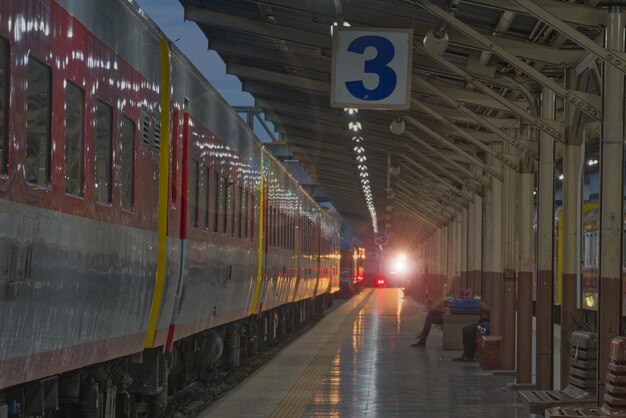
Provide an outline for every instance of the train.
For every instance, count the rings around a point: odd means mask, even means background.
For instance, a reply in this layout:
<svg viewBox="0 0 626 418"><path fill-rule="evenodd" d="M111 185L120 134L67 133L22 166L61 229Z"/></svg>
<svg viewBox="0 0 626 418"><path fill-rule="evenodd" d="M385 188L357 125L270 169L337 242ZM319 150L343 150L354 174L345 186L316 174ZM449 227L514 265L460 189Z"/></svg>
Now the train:
<svg viewBox="0 0 626 418"><path fill-rule="evenodd" d="M600 233L599 223L600 225L600 211L598 203L586 203L583 208L582 223L581 255L580 259L581 269L581 308L592 312L597 311L598 305L599 277ZM622 267L623 273L622 296L622 300L626 302L626 245L622 244ZM557 262L559 277L561 272L562 260L562 245L557 238ZM623 316L626 316L626 303L622 303ZM557 297L560 297L560 292L558 292L561 282L557 281ZM561 215L559 212L558 219L560 225ZM624 213L624 220L626 226L626 213ZM556 236L560 236L560 227ZM560 305L560 299L556 302ZM596 316L592 315L595 321Z"/></svg>
<svg viewBox="0 0 626 418"><path fill-rule="evenodd" d="M169 396L210 372L218 360L237 366L242 354L256 350L326 307L340 286L339 216L321 207L312 199L201 74L132 0L4 0L0 9L0 417L152 417L161 414Z"/></svg>

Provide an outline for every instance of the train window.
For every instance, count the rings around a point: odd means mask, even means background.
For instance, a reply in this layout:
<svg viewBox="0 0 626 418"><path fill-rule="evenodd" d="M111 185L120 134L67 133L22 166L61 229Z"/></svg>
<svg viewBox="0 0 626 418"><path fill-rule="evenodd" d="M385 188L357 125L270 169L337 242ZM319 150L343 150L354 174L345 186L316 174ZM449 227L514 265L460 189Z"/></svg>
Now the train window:
<svg viewBox="0 0 626 418"><path fill-rule="evenodd" d="M243 189L241 186L237 186L237 204L236 202L237 208L237 223L236 228L237 232L236 235L238 238L242 238L244 217L243 214L244 203L243 200Z"/></svg>
<svg viewBox="0 0 626 418"><path fill-rule="evenodd" d="M206 166L202 166L200 170L200 180L198 185L199 189L199 217L198 226L203 229L209 229L208 203L209 204L208 198L209 184L209 171Z"/></svg>
<svg viewBox="0 0 626 418"><path fill-rule="evenodd" d="M295 220L293 216L290 219L290 250L295 250Z"/></svg>
<svg viewBox="0 0 626 418"><path fill-rule="evenodd" d="M270 229L270 245L272 246L276 246L276 225L275 214L275 210L274 208L270 206L270 211L269 209L270 217L269 215L270 220L269 222L268 229Z"/></svg>
<svg viewBox="0 0 626 418"><path fill-rule="evenodd" d="M112 174L112 108L103 102L98 101L96 111L96 122L95 126L96 130L95 162L96 168L96 200L98 203L111 204Z"/></svg>
<svg viewBox="0 0 626 418"><path fill-rule="evenodd" d="M198 226L198 195L199 183L198 179L199 171L199 162L193 158L190 168L189 181L189 210L190 220L191 226L197 228Z"/></svg>
<svg viewBox="0 0 626 418"><path fill-rule="evenodd" d="M121 127L121 176L120 180L121 188L121 194L120 198L121 208L128 211L134 211L134 190L135 168L135 140L136 134L135 123L126 117L123 117Z"/></svg>
<svg viewBox="0 0 626 418"><path fill-rule="evenodd" d="M275 245L280 248L282 243L281 233L282 231L282 222L281 218L282 214L279 210L280 209L275 209L275 226L276 224L275 233Z"/></svg>
<svg viewBox="0 0 626 418"><path fill-rule="evenodd" d="M172 207L176 207L177 199L177 194L178 182L177 176L178 166L178 151L179 129L179 125L180 119L178 110L175 109L173 113L172 122L172 140L170 145L171 149L171 164L170 168L171 174L171 203Z"/></svg>
<svg viewBox="0 0 626 418"><path fill-rule="evenodd" d="M220 175L215 172L211 172L211 181L209 193L210 207L211 217L210 215L212 225L210 229L214 232L219 232L219 188L218 190Z"/></svg>
<svg viewBox="0 0 626 418"><path fill-rule="evenodd" d="M235 236L235 184L231 182L228 182L228 216L226 220L228 223L226 229L226 233L231 236Z"/></svg>
<svg viewBox="0 0 626 418"><path fill-rule="evenodd" d="M285 214L281 212L281 248L286 249L287 247L287 218Z"/></svg>
<svg viewBox="0 0 626 418"><path fill-rule="evenodd" d="M64 157L65 179L65 193L76 196L83 196L84 174L84 91L73 83L66 81L65 94L65 114Z"/></svg>
<svg viewBox="0 0 626 418"><path fill-rule="evenodd" d="M240 238L247 239L248 237L248 191L244 188L242 188L241 199L242 204L241 205L241 212L240 210L241 216L240 223L241 233Z"/></svg>
<svg viewBox="0 0 626 418"><path fill-rule="evenodd" d="M29 55L28 66L28 81L26 127L27 136L25 173L27 182L44 187L48 186L50 175L50 157L51 149L50 145L51 133L51 69Z"/></svg>
<svg viewBox="0 0 626 418"><path fill-rule="evenodd" d="M248 208L248 221L250 234L248 236L250 239L250 241L254 241L255 227L257 226L255 225L256 213L254 203L255 203L254 196L254 191L250 191L249 197Z"/></svg>
<svg viewBox="0 0 626 418"><path fill-rule="evenodd" d="M236 194L235 189L235 185L233 182L229 182L228 189L228 212L229 210L228 219L229 225L228 232L231 236L235 236L235 215L236 211L235 202L235 198Z"/></svg>
<svg viewBox="0 0 626 418"><path fill-rule="evenodd" d="M9 44L7 40L0 38L0 175L6 175L8 166L8 126L7 121L8 93L9 61Z"/></svg>
<svg viewBox="0 0 626 418"><path fill-rule="evenodd" d="M227 223L228 215L227 211L228 207L228 181L226 177L220 176L220 202L221 220L221 224L220 233L227 233Z"/></svg>

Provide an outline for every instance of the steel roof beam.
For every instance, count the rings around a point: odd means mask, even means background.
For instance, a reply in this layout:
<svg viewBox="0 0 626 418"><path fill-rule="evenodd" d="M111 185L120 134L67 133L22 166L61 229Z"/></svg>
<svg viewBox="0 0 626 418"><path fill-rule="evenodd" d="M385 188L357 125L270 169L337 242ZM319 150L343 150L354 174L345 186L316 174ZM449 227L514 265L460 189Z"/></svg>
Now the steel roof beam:
<svg viewBox="0 0 626 418"><path fill-rule="evenodd" d="M622 51L609 50L599 45L593 40L583 35L579 31L563 21L550 11L543 7L542 2L535 0L512 0L526 11L553 28L603 61L613 66L623 72L626 72L626 54ZM608 23L606 21L608 14L604 11L604 24Z"/></svg>
<svg viewBox="0 0 626 418"><path fill-rule="evenodd" d="M484 162L479 158L468 153L457 146L454 142L432 130L423 124L407 114L402 115L406 121L417 128L443 144L445 144L452 149L458 152L472 162L480 166L485 171L499 180L503 182L503 175L496 168Z"/></svg>
<svg viewBox="0 0 626 418"><path fill-rule="evenodd" d="M460 177L448 170L442 170L440 166L436 166L437 170L441 171L443 176L447 177L459 184L465 187L478 195L482 196L482 186L477 186L471 183L468 184L465 179L460 178ZM427 165L433 166L431 161L426 158L420 153L411 150L412 155L420 160ZM403 155L402 158L408 159L409 157L407 155Z"/></svg>
<svg viewBox="0 0 626 418"><path fill-rule="evenodd" d="M414 28L414 36L418 37L420 42L427 32L434 27L433 22L425 19L420 19L418 15L403 15L395 13L389 8L385 10L371 8L367 10L361 3L356 7L352 7L347 10L346 19L354 26L391 27L407 27ZM482 36L491 43L509 51L516 56L531 60L557 65L564 63L571 63L579 57L580 52L568 50L557 50L544 46L530 44L524 41L518 40L503 34L497 36L489 34ZM448 27L450 44L472 50L480 50L484 49L481 41L460 28ZM413 4L413 0L404 0L404 4Z"/></svg>
<svg viewBox="0 0 626 418"><path fill-rule="evenodd" d="M591 27L598 27L606 24L606 11L599 9L589 7L584 5L567 2L561 2L546 0L543 0L534 2L549 13L558 16L564 21L575 25ZM461 0L461 2L468 4L473 4L492 8L500 10L508 10L523 14L529 14L528 10L516 3L515 0Z"/></svg>
<svg viewBox="0 0 626 418"><path fill-rule="evenodd" d="M535 150L525 145L522 141L503 131L491 121L485 117L477 114L469 109L464 105L442 91L421 77L413 76L412 78L414 82L416 82L429 90L435 95L463 114L467 116L478 124L485 127L496 134L502 139L532 158L537 160L537 154ZM445 116L439 112L440 115L445 118Z"/></svg>
<svg viewBox="0 0 626 418"><path fill-rule="evenodd" d="M459 106L463 106L460 101L456 101L460 105L449 107L429 103L429 107L440 115L451 121L474 125L480 126L490 130L489 126L496 127L497 130L506 129L519 129L519 118L510 118L487 116L478 115L474 113L477 118L465 113ZM444 101L447 101L441 97L431 93L429 96L438 98ZM464 107L462 107L470 112L472 111ZM494 134L498 135L498 131L494 132Z"/></svg>
<svg viewBox="0 0 626 418"><path fill-rule="evenodd" d="M495 150L480 140L474 135L463 130L421 102L415 99L411 99L412 106L413 106L424 111L436 119L440 122L445 124L454 130L460 136L466 139L475 145L483 151L491 155L511 168L516 171L518 170L518 163L508 158L507 156L500 152Z"/></svg>
<svg viewBox="0 0 626 418"><path fill-rule="evenodd" d="M242 17L194 6L185 6L185 19L193 21L206 26L226 28L268 37L321 48L331 48L331 38L329 34L325 35L317 33L264 22L257 20Z"/></svg>
<svg viewBox="0 0 626 418"><path fill-rule="evenodd" d="M403 201L401 202L397 202L395 207L401 209L406 213L399 214L395 217L401 216L410 219L417 224L426 227L438 226L447 221L447 217L437 212L433 213L427 208L420 208L419 214L416 212L414 206ZM393 211L391 213L387 212L392 216L392 221L383 221L394 223L393 218L394 218ZM407 209L412 207L412 210Z"/></svg>
<svg viewBox="0 0 626 418"><path fill-rule="evenodd" d="M418 200L420 204L425 204L433 210L435 214L445 213L446 217L450 215L456 211L456 209L450 206L442 205L439 201L435 199L433 193L426 193L426 191L420 191L416 189L411 188L410 190L408 187L408 183L398 182L397 188L399 192L409 195L414 199Z"/></svg>
<svg viewBox="0 0 626 418"><path fill-rule="evenodd" d="M300 88L293 86L285 85L281 83L274 83L267 85L272 82L262 82L250 79L242 79L242 89L255 96L271 97L277 100L294 102L303 105L313 104L320 105L329 103L329 94L311 90L307 91L308 95L303 95Z"/></svg>
<svg viewBox="0 0 626 418"><path fill-rule="evenodd" d="M298 0L296 3L292 0L250 0L256 3L265 4L270 6L308 13L315 15L324 16L331 18L334 17L335 13L334 7L332 1L306 0Z"/></svg>
<svg viewBox="0 0 626 418"><path fill-rule="evenodd" d="M279 50L275 50L259 46L253 46L249 43L217 38L209 38L208 47L220 53L259 60L264 62L277 63L290 67L301 68L325 73L329 73L331 64L329 59L323 60L300 55L296 55L283 52Z"/></svg>
<svg viewBox="0 0 626 418"><path fill-rule="evenodd" d="M278 119L268 118L273 122L275 122L277 131L286 135L292 135L293 132L298 132L307 131L311 132L311 139L316 140L320 137L320 133L326 133L336 137L342 137L350 134L346 128L344 128L343 122L325 122L315 123L306 117L295 117L283 116ZM370 124L365 121L363 123L365 133L362 134L366 141L367 146L381 147L384 149L390 146L386 141L392 141L392 144L398 142L398 137L391 135L387 125L383 126L376 124ZM451 130L458 137L465 135L472 135L475 139L487 142L499 142L495 135L474 130L465 129L454 126ZM453 145L456 151L465 155L470 155L467 151L463 150L460 145L454 145L453 140L446 139L444 140ZM422 126L430 132L443 138L441 134L435 133L433 129L437 129L440 127L429 127L425 124L420 122L420 126ZM478 159L474 156L474 160L478 163ZM449 133L449 130L443 133Z"/></svg>
<svg viewBox="0 0 626 418"><path fill-rule="evenodd" d="M251 67L244 66L239 64L231 63L227 63L227 72L236 76L251 79L263 81L268 81L273 83L282 84L301 89L311 90L326 94L330 94L330 84L326 82L311 79L288 74L279 73L272 71Z"/></svg>
<svg viewBox="0 0 626 418"><path fill-rule="evenodd" d="M312 115L317 116L322 116L328 120L348 120L344 113L338 109L333 109L313 104L303 104L296 102L279 99L274 99L263 94L257 94L255 98L258 106L271 109L275 112L295 114L308 118ZM519 125L519 118L500 118L475 115L483 119L479 120L477 118L466 115L464 111L459 111L454 108L430 104L430 108L446 118L458 122L483 126L487 128L488 126L497 127L498 131L494 133L498 136L499 129L506 128L517 129ZM375 117L365 116L365 113L360 113L359 118L360 120L362 115L373 122L387 126L390 121ZM370 114L375 114L380 115L382 112L370 112ZM467 112L472 112L468 108Z"/></svg>
<svg viewBox="0 0 626 418"><path fill-rule="evenodd" d="M467 72L455 64L449 61L442 56L438 55L431 55L427 53L421 45L414 45L414 48L429 56L457 76L461 78L474 87L506 107L515 114L519 116L537 128L556 138L560 142L564 142L563 135L564 129L562 123L554 120L547 120L533 114L513 101L506 98L494 91L493 89L486 85L475 76Z"/></svg>
<svg viewBox="0 0 626 418"><path fill-rule="evenodd" d="M516 53L512 53L510 48L501 46L498 42L481 34L471 27L433 3L429 0L415 0L421 7L448 24L456 28L479 43L481 47L494 53L503 59L507 61L517 69L525 73L540 84L549 88L564 99L568 101L578 108L583 112L596 119L601 119L600 103L599 96L597 96L586 93L565 88L528 64L518 57ZM405 3L409 0L403 0Z"/></svg>
<svg viewBox="0 0 626 418"><path fill-rule="evenodd" d="M410 132L405 132L405 135L421 146L427 149L438 157L445 160L467 175L474 181L479 184L490 189L491 187L490 182L482 177L475 174L470 170L466 168L462 165L451 159L445 154L436 149L422 139L415 135ZM415 153L417 151L409 145L405 144L406 147Z"/></svg>
<svg viewBox="0 0 626 418"><path fill-rule="evenodd" d="M447 223L449 218L440 214L442 213L434 213L425 208L420 211L431 216L420 216L415 213L411 205L404 202L397 202L396 206L404 210L408 215L404 215L413 219L417 222L428 224L428 225L437 227L443 224Z"/></svg>
<svg viewBox="0 0 626 418"><path fill-rule="evenodd" d="M439 90L461 102L471 104L496 110L514 113L511 109L489 96L479 91L466 88L462 88L443 85L442 83L434 83ZM428 95L432 95L432 93L427 89L417 84L412 84L412 91Z"/></svg>
<svg viewBox="0 0 626 418"><path fill-rule="evenodd" d="M435 183L439 183L441 186L455 194L469 199L474 196L472 194L465 191L457 188L452 184L446 181L441 177L436 175L431 171L426 169L418 164L408 156L402 155L403 159L413 168L417 170L417 171L433 180Z"/></svg>

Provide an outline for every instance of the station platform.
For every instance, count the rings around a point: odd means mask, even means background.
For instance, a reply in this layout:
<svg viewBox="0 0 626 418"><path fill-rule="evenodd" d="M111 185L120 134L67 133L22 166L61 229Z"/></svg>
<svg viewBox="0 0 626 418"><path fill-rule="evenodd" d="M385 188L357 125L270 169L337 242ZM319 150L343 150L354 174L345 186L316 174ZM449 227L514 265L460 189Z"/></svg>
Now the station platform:
<svg viewBox="0 0 626 418"><path fill-rule="evenodd" d="M423 306L403 295L402 289L390 288L386 289L367 289L332 310L309 331L280 352L274 359L199 416L203 418L222 417L435 417L530 417L528 407L522 403L517 392L508 388L514 377L481 370L477 363L457 362L452 360L460 355L460 351L442 351L442 332L436 329L432 330L425 347L411 347L423 323L426 313Z"/></svg>

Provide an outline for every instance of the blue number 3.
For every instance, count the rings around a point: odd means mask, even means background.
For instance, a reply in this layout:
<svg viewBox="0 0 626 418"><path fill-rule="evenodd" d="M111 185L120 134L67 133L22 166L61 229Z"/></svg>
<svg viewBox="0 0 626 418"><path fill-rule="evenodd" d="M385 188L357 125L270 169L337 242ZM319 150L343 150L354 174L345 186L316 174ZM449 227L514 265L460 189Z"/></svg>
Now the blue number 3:
<svg viewBox="0 0 626 418"><path fill-rule="evenodd" d="M363 54L367 47L374 47L377 52L377 56L364 62L364 72L367 73L377 74L379 79L378 85L373 89L367 89L362 80L345 82L347 90L355 97L362 100L373 101L381 100L386 98L393 93L397 83L397 77L395 71L387 65L391 62L395 54L395 50L393 45L388 39L378 36L363 36L353 40L350 44L347 51L356 53Z"/></svg>

